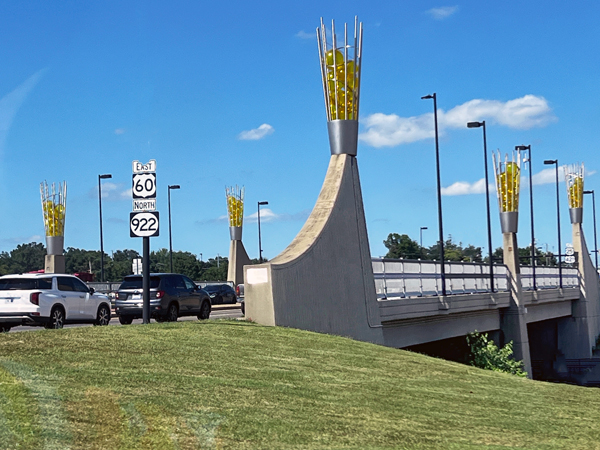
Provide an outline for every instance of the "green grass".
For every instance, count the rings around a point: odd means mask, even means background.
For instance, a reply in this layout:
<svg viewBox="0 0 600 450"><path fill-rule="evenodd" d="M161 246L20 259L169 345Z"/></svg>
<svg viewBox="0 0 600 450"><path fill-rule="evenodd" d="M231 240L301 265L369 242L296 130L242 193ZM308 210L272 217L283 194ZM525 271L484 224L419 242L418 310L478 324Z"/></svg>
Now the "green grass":
<svg viewBox="0 0 600 450"><path fill-rule="evenodd" d="M92 327L0 334L0 449L132 449L137 448L176 449L210 448L219 449L377 449L396 448L419 449L554 449L600 449L600 389L542 383L342 338L289 329L264 327L241 321L209 321L115 327Z"/></svg>

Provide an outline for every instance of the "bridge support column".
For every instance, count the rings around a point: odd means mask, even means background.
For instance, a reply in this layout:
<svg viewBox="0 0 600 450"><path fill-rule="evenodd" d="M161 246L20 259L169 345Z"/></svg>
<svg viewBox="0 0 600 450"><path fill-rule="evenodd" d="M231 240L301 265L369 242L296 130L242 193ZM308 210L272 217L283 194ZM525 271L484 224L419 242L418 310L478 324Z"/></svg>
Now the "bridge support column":
<svg viewBox="0 0 600 450"><path fill-rule="evenodd" d="M578 258L578 268L580 275L580 298L572 303L572 317L559 322L559 349L566 359L579 359L590 358L596 343L596 338L599 334L600 320L599 312L600 304L600 292L597 272L591 260L582 229L580 217L576 217L572 224L573 240L573 246Z"/></svg>
<svg viewBox="0 0 600 450"><path fill-rule="evenodd" d="M506 342L513 341L514 359L523 361L524 369L527 373L530 379L532 376L532 370L528 336L526 318L526 310L522 293L522 288L518 255L518 247L516 233L511 232L503 233L504 264L508 267L510 276L510 306L504 312L501 317L501 329L504 335Z"/></svg>

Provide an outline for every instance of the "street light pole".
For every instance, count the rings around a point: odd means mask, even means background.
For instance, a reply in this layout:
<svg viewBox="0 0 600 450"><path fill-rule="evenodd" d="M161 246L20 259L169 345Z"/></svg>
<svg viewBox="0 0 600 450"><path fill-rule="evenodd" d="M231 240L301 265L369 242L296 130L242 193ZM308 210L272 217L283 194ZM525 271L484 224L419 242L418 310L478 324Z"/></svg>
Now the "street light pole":
<svg viewBox="0 0 600 450"><path fill-rule="evenodd" d="M112 178L112 174L104 174L98 175L99 197L99 211L100 233L100 241L101 261L100 259L101 267L101 272L100 281L104 283L104 261L103 238L102 218L101 183L101 179L108 179Z"/></svg>
<svg viewBox="0 0 600 450"><path fill-rule="evenodd" d="M537 290L536 282L535 261L535 248L534 225L533 195L532 192L532 176L531 153L531 146L519 145L521 146L515 146L515 150L521 151L528 150L529 180L530 202L531 229L531 254L532 276L532 284L533 290Z"/></svg>
<svg viewBox="0 0 600 450"><path fill-rule="evenodd" d="M173 258L172 243L171 220L171 190L173 189L177 190L180 189L180 185L169 185L168 188L168 205L169 227L169 233L170 255L170 272L173 273Z"/></svg>
<svg viewBox="0 0 600 450"><path fill-rule="evenodd" d="M439 241L440 257L441 269L440 271L442 287L442 295L446 297L446 285L444 251L443 228L441 194L441 178L440 174L439 151L438 126L437 111L437 99L436 92L432 94L421 97L421 99L433 99L434 111L435 142L436 148L436 160L437 182L438 217L439 231Z"/></svg>
<svg viewBox="0 0 600 450"><path fill-rule="evenodd" d="M428 229L428 227L420 227L420 251L421 257L423 256L422 237L422 231Z"/></svg>
<svg viewBox="0 0 600 450"><path fill-rule="evenodd" d="M560 215L559 194L559 180L558 159L554 160L545 160L544 163L546 165L555 165L556 182L556 192L557 214L558 243L558 253L559 275L559 286L562 290L563 285L562 280L562 270L561 253L562 249L561 240Z"/></svg>
<svg viewBox="0 0 600 450"><path fill-rule="evenodd" d="M493 258L492 236L491 229L490 207L489 190L488 165L487 152L486 125L485 121L480 122L471 122L467 123L467 128L474 128L483 127L484 158L485 180L486 206L487 210L487 226L488 238L489 260L490 282L490 286L491 292L494 292L494 281Z"/></svg>
<svg viewBox="0 0 600 450"><path fill-rule="evenodd" d="M598 250L597 243L596 222L595 200L595 195L594 190L583 191L584 194L590 194L592 195L593 205L593 212L594 234L594 242L595 262L595 266L597 270L598 268Z"/></svg>
<svg viewBox="0 0 600 450"><path fill-rule="evenodd" d="M261 237L260 216L260 206L263 205L268 205L268 201L261 201L263 202L258 202L258 213L257 217L258 221L258 230L259 250L259 263L262 263L262 256Z"/></svg>

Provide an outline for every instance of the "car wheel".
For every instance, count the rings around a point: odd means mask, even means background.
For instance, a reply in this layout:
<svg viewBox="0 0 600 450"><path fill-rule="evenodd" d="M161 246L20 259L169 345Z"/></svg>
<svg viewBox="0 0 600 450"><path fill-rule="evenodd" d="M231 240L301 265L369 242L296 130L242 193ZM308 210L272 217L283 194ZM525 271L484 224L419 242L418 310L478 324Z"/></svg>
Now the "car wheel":
<svg viewBox="0 0 600 450"><path fill-rule="evenodd" d="M104 304L99 307L95 324L93 325L104 326L105 326L109 324L111 317L111 312L109 308L105 305Z"/></svg>
<svg viewBox="0 0 600 450"><path fill-rule="evenodd" d="M12 326L4 325L0 325L0 333L8 333L10 331L11 327Z"/></svg>
<svg viewBox="0 0 600 450"><path fill-rule="evenodd" d="M133 317L125 316L119 316L119 320L120 324L124 325L128 325L132 323L133 319Z"/></svg>
<svg viewBox="0 0 600 450"><path fill-rule="evenodd" d="M65 319L63 310L59 306L52 309L49 322L45 324L45 328L50 329L59 329L63 328Z"/></svg>
<svg viewBox="0 0 600 450"><path fill-rule="evenodd" d="M166 321L166 317L158 315L155 318L156 322L162 323Z"/></svg>
<svg viewBox="0 0 600 450"><path fill-rule="evenodd" d="M199 320L205 320L209 319L211 308L210 302L205 300L206 301L203 301L201 305L200 312L197 316Z"/></svg>
<svg viewBox="0 0 600 450"><path fill-rule="evenodd" d="M176 304L172 302L169 306L167 314L166 320L170 322L176 322L178 318L178 308Z"/></svg>

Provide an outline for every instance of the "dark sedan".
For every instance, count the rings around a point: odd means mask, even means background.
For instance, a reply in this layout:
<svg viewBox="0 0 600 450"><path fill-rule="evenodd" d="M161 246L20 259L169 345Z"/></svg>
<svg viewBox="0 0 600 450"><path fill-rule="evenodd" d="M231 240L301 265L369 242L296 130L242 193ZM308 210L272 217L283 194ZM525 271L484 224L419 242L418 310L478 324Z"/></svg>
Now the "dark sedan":
<svg viewBox="0 0 600 450"><path fill-rule="evenodd" d="M204 290L209 294L211 301L212 305L227 304L233 304L237 303L237 297L233 288L233 287L227 284L212 284L204 287Z"/></svg>

